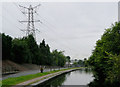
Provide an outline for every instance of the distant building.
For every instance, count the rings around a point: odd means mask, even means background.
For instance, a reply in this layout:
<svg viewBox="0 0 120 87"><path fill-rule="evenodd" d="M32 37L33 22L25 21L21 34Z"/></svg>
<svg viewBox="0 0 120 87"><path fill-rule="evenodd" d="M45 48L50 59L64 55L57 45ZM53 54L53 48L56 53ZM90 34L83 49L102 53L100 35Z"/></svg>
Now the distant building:
<svg viewBox="0 0 120 87"><path fill-rule="evenodd" d="M118 3L118 20L120 23L120 0Z"/></svg>

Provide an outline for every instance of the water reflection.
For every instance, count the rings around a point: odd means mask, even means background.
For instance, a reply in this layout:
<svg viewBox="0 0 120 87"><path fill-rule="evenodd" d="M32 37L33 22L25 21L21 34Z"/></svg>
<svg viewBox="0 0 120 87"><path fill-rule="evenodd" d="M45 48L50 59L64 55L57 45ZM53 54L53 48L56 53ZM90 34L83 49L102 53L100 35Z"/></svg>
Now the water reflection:
<svg viewBox="0 0 120 87"><path fill-rule="evenodd" d="M60 87L65 80L66 80L66 76L70 74L65 75L67 74L63 74L63 75L58 76L52 79L41 84L37 86L34 87Z"/></svg>
<svg viewBox="0 0 120 87"><path fill-rule="evenodd" d="M84 87L89 83L92 81L93 81L94 78L92 76L92 72L90 70L86 69L82 69L78 70L65 74L58 76L52 79L41 84L37 86L34 87L73 87L73 85L78 85L74 87Z"/></svg>

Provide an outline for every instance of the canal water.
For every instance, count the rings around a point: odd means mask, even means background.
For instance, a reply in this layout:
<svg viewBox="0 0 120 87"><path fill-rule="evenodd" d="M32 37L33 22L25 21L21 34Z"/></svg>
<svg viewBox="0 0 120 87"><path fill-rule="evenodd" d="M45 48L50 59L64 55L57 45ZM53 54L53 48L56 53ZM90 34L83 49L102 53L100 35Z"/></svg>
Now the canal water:
<svg viewBox="0 0 120 87"><path fill-rule="evenodd" d="M92 74L91 70L85 69L81 69L79 70L74 71L64 74L60 75L52 79L50 79L50 80L36 86L34 87L75 87L73 86L78 87L89 87L87 85L94 80L93 74Z"/></svg>

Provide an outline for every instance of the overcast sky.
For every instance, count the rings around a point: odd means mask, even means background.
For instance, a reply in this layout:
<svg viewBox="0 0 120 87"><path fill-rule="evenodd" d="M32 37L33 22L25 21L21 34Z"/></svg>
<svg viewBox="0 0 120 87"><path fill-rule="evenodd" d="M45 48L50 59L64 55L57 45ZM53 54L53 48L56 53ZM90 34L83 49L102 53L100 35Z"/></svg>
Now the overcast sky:
<svg viewBox="0 0 120 87"><path fill-rule="evenodd" d="M36 32L37 43L39 44L42 40L43 39L45 39L46 43L51 47L51 50L57 49L60 50L65 51L65 55L67 56L67 55L71 56L72 59L81 59L88 58L91 54L97 40L100 39L100 38L103 33L105 29L111 27L111 24L117 21L118 21L118 3L116 2L40 2L41 5L37 10L38 15L35 15L35 19L38 20L38 19L42 21L42 25L41 23L35 23L35 27L40 30L40 32ZM6 3L2 3L2 10L2 15L0 12L0 16L2 16L2 32L3 32L13 37L21 37L25 36L25 33L19 30L22 29L26 29L27 26L28 25L19 23L19 20L27 20L26 16L21 13L22 10L23 12L23 9L19 8L19 4L27 7L31 4L33 6L40 4L38 3L14 3L10 2Z"/></svg>

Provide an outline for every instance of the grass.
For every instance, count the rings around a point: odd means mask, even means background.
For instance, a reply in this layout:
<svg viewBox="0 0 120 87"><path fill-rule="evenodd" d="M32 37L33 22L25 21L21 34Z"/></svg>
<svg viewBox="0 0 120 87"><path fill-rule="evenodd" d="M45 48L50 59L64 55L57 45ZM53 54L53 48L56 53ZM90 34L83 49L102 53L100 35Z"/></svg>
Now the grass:
<svg viewBox="0 0 120 87"><path fill-rule="evenodd" d="M53 73L60 71L68 70L70 69L63 69L61 70L56 70L48 72L40 73L27 75L26 76L14 77L9 78L4 80L2 80L2 87L9 87L13 85L15 85L19 83L33 79L39 77ZM69 68L72 69L78 69L76 68Z"/></svg>

